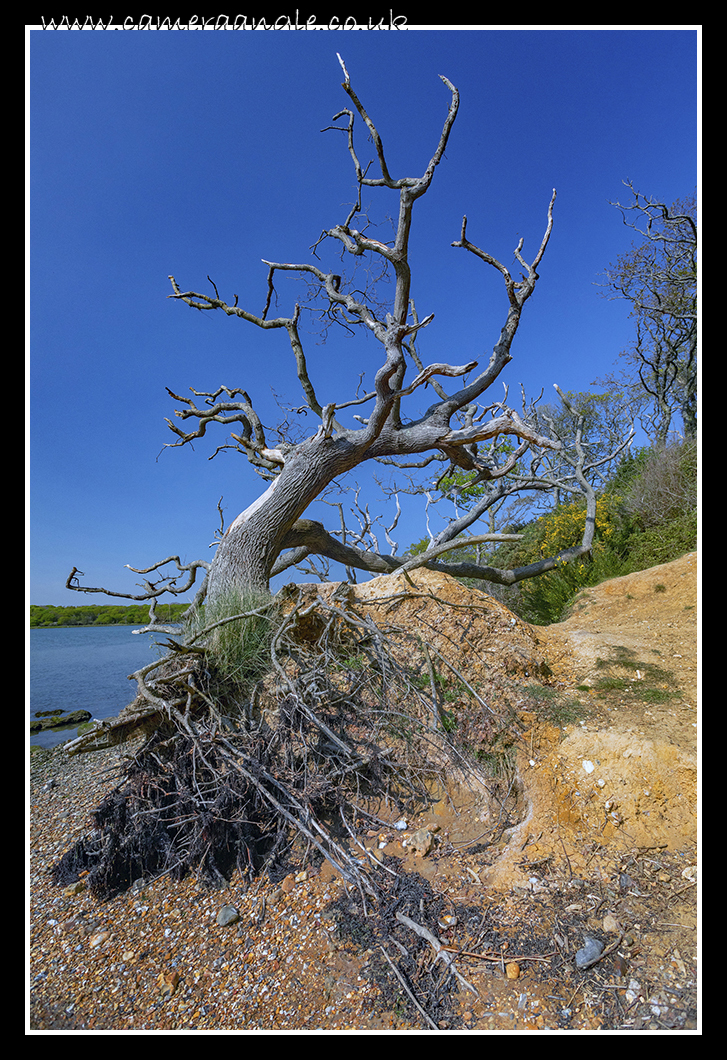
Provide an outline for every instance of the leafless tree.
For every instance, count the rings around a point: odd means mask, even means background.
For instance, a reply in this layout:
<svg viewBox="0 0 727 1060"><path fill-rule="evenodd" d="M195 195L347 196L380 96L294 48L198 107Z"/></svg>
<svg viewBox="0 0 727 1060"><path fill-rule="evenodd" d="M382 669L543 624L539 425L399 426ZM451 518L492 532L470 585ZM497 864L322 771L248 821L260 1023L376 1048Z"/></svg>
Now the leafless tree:
<svg viewBox="0 0 727 1060"><path fill-rule="evenodd" d="M522 238L513 252L521 275L517 280L508 267L469 240L465 216L458 239L452 243L499 273L507 295L504 316L486 364L424 363L416 348L417 335L431 323L432 315L419 319L412 299L409 242L415 203L428 191L445 151L459 109L459 92L445 76L441 79L451 98L435 152L421 177L397 177L391 174L380 135L355 91L341 57L343 88L352 105L335 114L331 128L344 131L360 192L345 221L323 232L312 250L314 259L323 240L334 240L343 258L376 260L393 274L393 294L386 312L342 276L313 263L267 262L267 301L261 316L222 298L213 282L214 295L184 288L171 276L172 298L201 311L219 311L265 331L286 331L306 409L320 420L316 433L295 441L283 432L272 445L246 390L222 386L213 392L191 391L191 398L168 391L179 404L175 416L193 426L189 431L168 420L180 447L202 437L211 423L234 428L224 446L239 449L269 485L223 532L208 570L204 591L212 602L243 589L266 592L271 577L315 555L374 575L422 565L449 573L509 584L540 574L590 550L594 530L595 494L588 477L589 460L583 445L582 418L564 401L574 416L569 447L560 439L554 427L496 400L481 401L511 359L511 349L526 302L532 296L552 230L555 191L548 206L544 234L532 260L524 258ZM452 520L423 554L407 558L376 551L363 538L327 531L321 523L304 517L307 509L333 482L365 462L382 462L402 468L421 467L435 460L480 482L492 483L491 502ZM446 553L495 501L518 491L572 489L586 496L586 520L581 545L526 567L505 571L477 564L446 564ZM366 329L377 340L381 351L372 391L323 403L311 376L300 330L301 303L287 316L271 316L276 280L284 273L301 277L323 305L328 320ZM367 233L368 224L362 203L362 189L394 193L399 199L393 238L384 244ZM370 175L373 163L363 164L353 137L357 115L374 143L378 175ZM406 398L430 385L437 398L421 416L406 418ZM172 577L160 583L145 581L143 593L131 599L154 599L163 592L179 593L190 586ZM339 414L355 407L366 415L355 415L356 426L346 426ZM505 457L495 443L507 435L516 440ZM546 467L548 454L560 454L558 469ZM67 587L91 592L79 585L75 567ZM463 380L449 393L442 379ZM157 572L174 557L141 573ZM521 471L526 453L531 463L528 472ZM474 535L471 540L493 540L492 535Z"/></svg>
<svg viewBox="0 0 727 1060"><path fill-rule="evenodd" d="M254 875L279 856L291 828L338 868L366 901L385 887L336 837L324 820L334 809L357 847L355 824L364 790L402 807L425 796L434 763L439 774L476 769L448 733L438 696L437 665L454 673L477 705L478 738L495 746L511 715L490 705L451 661L428 644L425 632L390 626L385 632L348 602L349 585L307 600L298 585L270 597L269 578L314 556L375 575L425 567L508 585L538 575L590 550L595 527L595 471L629 443L619 436L610 452L588 448L585 416L558 387L568 428L524 397L519 413L502 400L481 400L511 359L511 347L551 235L555 192L549 204L544 234L531 262L524 257L522 239L515 250L521 277L467 239L467 218L454 245L499 273L507 294L504 317L487 364L423 363L415 339L433 318L419 319L411 295L409 240L415 202L429 189L457 116L459 92L443 77L450 103L437 146L422 177L392 177L382 143L342 64L345 92L353 104L332 119L346 135L360 193L344 222L321 234L312 254L327 239L355 262L368 256L393 273L393 296L387 311L377 304L376 291L311 263L268 262L267 302L260 316L214 295L183 289L172 277L172 298L201 311L220 311L261 329L287 332L306 411L319 418L318 430L304 438L282 426L272 444L248 393L238 386L177 396L177 418L193 427L187 431L170 420L176 447L190 444L215 423L231 429L228 446L242 452L267 483L265 490L220 533L213 561L184 564L174 555L142 569L141 593L112 595L151 601L149 630L168 632L168 654L135 672L138 696L117 718L101 722L66 746L70 754L112 745L142 733L147 739L127 770L126 780L97 808L93 831L67 851L54 872L59 884L86 874L92 893L108 897L138 877L198 870L217 880L234 868ZM418 555L385 554L375 546L374 517L360 497L353 497L359 529L349 532L339 503L340 529L332 533L304 513L338 479L367 461L409 473L439 465L438 479L459 478L465 491L484 483L487 487L477 503L457 513ZM580 493L586 498L583 541L562 553L514 570L501 570L472 561L446 563L448 551L469 545L502 539L504 535L472 533L476 523L504 499L527 491ZM311 377L299 327L301 303L286 317L271 316L276 281L283 272L302 278L323 309L325 322L369 331L381 348L372 391L324 403ZM385 243L370 236L361 196L364 188L396 194L399 206L393 239ZM204 571L182 632L159 621L154 607L160 596L188 593ZM380 177L361 163L353 138L357 114L373 139ZM407 399L429 385L437 398L420 416L406 417ZM74 566L66 586L81 592L108 592L80 585L81 572ZM315 611L318 633L307 638L300 633ZM354 427L343 424L341 412L358 409ZM398 516L398 512L384 531L390 544ZM375 874L392 872L373 858ZM450 394L442 380L459 380ZM510 785L494 827L497 834Z"/></svg>
<svg viewBox="0 0 727 1060"><path fill-rule="evenodd" d="M696 201L693 197L669 206L641 194L630 182L624 182L634 198L630 204L612 203L621 213L623 222L641 237L639 243L606 270L605 285L612 297L623 298L631 304L636 326L635 342L622 355L630 367L615 382L628 385L637 406L641 406L644 428L658 446L666 445L676 416L681 418L685 438L695 440L697 431L697 234Z"/></svg>

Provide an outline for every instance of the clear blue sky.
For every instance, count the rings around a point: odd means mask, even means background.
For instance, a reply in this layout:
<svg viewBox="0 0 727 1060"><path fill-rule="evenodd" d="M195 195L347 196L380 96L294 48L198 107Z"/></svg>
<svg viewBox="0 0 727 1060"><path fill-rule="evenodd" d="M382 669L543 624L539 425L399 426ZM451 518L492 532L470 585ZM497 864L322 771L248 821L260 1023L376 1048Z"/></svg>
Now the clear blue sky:
<svg viewBox="0 0 727 1060"><path fill-rule="evenodd" d="M418 345L425 362L486 359L504 320L505 292L496 272L452 246L466 212L470 239L509 265L520 236L531 259L541 239L552 188L558 189L554 232L504 376L513 390L584 389L612 368L633 334L626 304L603 299L596 284L603 269L630 245L632 235L608 201L627 197L623 179L669 203L692 192L698 181L698 33L695 29L477 30L388 33L29 33L29 602L39 604L113 603L64 589L71 566L85 571L84 583L134 593L137 579L124 565L143 567L167 555L211 559L220 496L229 522L265 487L243 457L229 451L207 460L224 436L222 427L192 448L161 449L174 439L165 423L175 406L164 387L179 393L237 386L247 389L267 426L281 419L271 390L292 403L301 403L287 338L218 314L198 313L168 298L170 273L184 289L208 290L207 273L225 296L260 314L266 296L266 269L260 259L306 261L321 230L343 221L357 191L344 135L321 131L347 102L336 51L341 52L358 95L380 130L393 175L421 175L436 146L450 98L438 75L445 74L462 94L459 116L430 192L415 207L412 247L413 293L420 316L436 313ZM324 346L307 337L310 370L322 402L349 398L362 369L373 379L377 346L333 330ZM375 217L396 214L395 196L373 191L365 195ZM423 536L424 526L408 519L399 535L402 547ZM280 316L291 313L296 292L281 286ZM358 151L370 155L359 123ZM332 526L336 511L318 509Z"/></svg>

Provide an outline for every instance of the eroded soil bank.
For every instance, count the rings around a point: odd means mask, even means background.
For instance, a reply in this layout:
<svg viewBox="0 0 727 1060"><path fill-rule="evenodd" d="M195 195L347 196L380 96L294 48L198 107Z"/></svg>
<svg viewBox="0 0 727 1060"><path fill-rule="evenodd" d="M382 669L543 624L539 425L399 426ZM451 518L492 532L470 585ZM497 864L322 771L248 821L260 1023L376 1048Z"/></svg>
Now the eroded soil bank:
<svg viewBox="0 0 727 1060"><path fill-rule="evenodd" d="M481 769L478 777L453 775L450 791L405 823L384 811L360 837L369 854L400 875L380 923L326 864L293 866L288 876L250 888L233 878L224 894L208 894L190 880L158 879L139 891L99 905L80 889L65 891L50 886L47 870L77 834L114 776L117 750L65 765L59 752L38 756L31 772L31 1028L68 1030L393 1031L646 1030L697 1031L697 553L644 572L609 581L583 594L568 621L549 627L530 627L493 599L431 572L375 580L358 587L302 587L295 592L331 594L396 636L397 630L418 631L442 680L442 715L458 725ZM595 961L577 956L594 939ZM460 979L447 974L446 960L454 959ZM433 942L411 925L427 925Z"/></svg>

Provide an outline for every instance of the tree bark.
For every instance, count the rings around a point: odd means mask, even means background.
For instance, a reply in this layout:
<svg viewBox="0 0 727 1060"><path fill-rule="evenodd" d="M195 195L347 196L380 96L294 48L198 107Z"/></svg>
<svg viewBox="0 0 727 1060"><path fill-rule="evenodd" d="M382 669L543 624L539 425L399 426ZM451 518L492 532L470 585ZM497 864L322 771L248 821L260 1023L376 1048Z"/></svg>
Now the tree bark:
<svg viewBox="0 0 727 1060"><path fill-rule="evenodd" d="M231 524L218 545L210 570L208 598L212 603L228 592L247 587L266 590L275 563L283 548L296 546L298 539L291 532L301 516L332 480L356 467L365 456L361 433L345 431L330 437L322 430L317 435L305 440L288 455L280 472L263 494Z"/></svg>

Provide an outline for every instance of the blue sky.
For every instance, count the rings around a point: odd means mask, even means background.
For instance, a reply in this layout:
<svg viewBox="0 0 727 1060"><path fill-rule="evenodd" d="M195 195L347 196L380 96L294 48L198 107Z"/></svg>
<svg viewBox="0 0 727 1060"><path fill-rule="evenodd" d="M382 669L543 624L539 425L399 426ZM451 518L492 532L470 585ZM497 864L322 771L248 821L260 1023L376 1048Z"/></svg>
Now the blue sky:
<svg viewBox="0 0 727 1060"><path fill-rule="evenodd" d="M393 174L420 176L436 146L450 98L438 75L446 75L462 94L459 116L430 191L415 207L411 252L413 294L420 317L436 314L418 342L423 360L459 363L488 356L505 317L505 292L497 274L452 244L467 213L469 238L509 265L520 236L531 259L540 243L552 188L558 189L554 229L535 294L527 306L504 378L512 391L584 390L612 368L633 335L626 304L603 299L597 285L601 271L632 243L610 200L628 197L623 180L668 203L693 192L698 182L698 32L694 29L626 29L413 30L397 33L47 33L29 32L29 238L28 447L29 603L74 605L115 601L66 591L65 580L73 565L85 572L84 583L134 593L137 579L124 565L143 567L167 555L211 559L220 496L228 523L265 487L244 458L230 451L207 459L224 438L222 427L192 448L162 449L173 438L165 422L176 406L165 391L214 390L221 385L247 389L266 426L281 420L273 392L292 405L302 402L285 333L269 333L218 313L198 313L168 298L172 273L183 289L209 290L207 273L226 297L260 314L266 296L266 260L306 261L321 231L343 221L357 190L343 135L321 131L348 102L335 52L341 52L358 95L381 133ZM364 369L370 382L377 365L375 344L336 330L317 346L311 320L303 327L311 373L322 401L348 399ZM384 241L397 204L392 193L365 194ZM424 524L408 512L398 535L403 548L424 535ZM289 315L299 291L281 284L278 314ZM320 508L312 514L335 528L336 512ZM367 160L371 153L359 126L358 149ZM336 261L328 244L320 251L324 265ZM357 481L371 481L363 467Z"/></svg>

